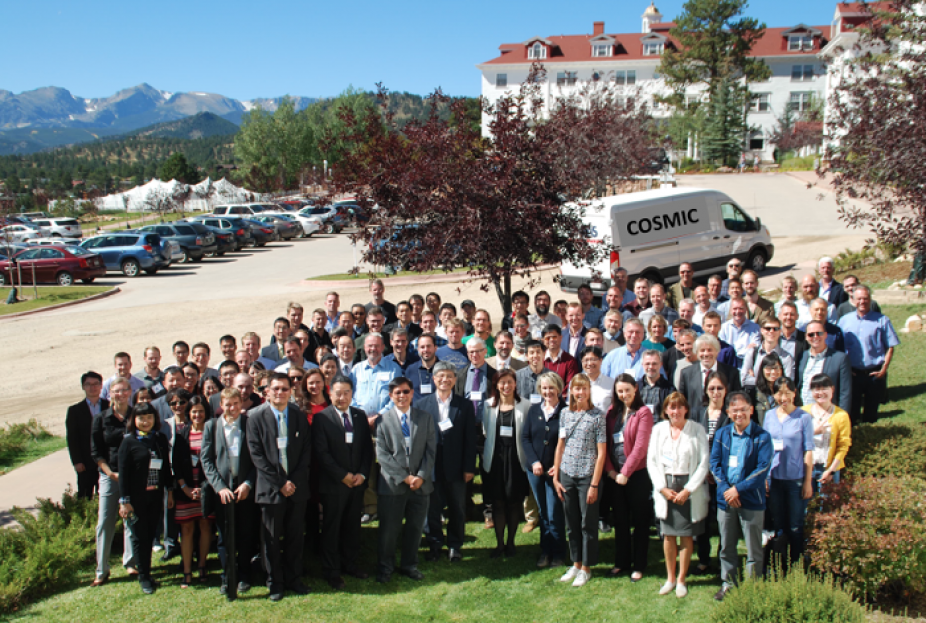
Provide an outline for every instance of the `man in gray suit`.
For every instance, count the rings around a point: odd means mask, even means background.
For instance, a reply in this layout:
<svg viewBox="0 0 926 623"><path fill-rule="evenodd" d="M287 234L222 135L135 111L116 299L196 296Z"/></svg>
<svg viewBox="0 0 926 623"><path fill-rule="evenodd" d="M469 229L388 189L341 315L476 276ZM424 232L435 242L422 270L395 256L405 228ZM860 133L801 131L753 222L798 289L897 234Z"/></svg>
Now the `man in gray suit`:
<svg viewBox="0 0 926 623"><path fill-rule="evenodd" d="M395 548L401 532L402 538L399 572L414 580L421 580L424 576L418 569L418 548L427 516L429 497L434 488L432 479L436 452L437 439L434 421L429 413L411 407L413 388L411 383L406 377L397 377L389 383L389 392L393 406L382 415L376 426L376 455L381 468L378 481L379 511L378 567L377 582L388 583L395 568Z"/></svg>
<svg viewBox="0 0 926 623"><path fill-rule="evenodd" d="M243 411L240 391L230 386L221 392L221 404L223 415L206 422L202 438L201 462L204 473L217 498L215 507L216 521L220 536L219 556L223 569L222 584L220 590L230 601L235 599L238 592L245 592L250 589L249 579L250 563L254 552L253 529L253 519L256 513L252 492L256 478L256 470L252 462L247 441L248 416Z"/></svg>
<svg viewBox="0 0 926 623"><path fill-rule="evenodd" d="M270 344L260 350L261 357L268 359L274 362L280 363L285 362L286 358L284 348L285 341L291 335L290 322L286 317L279 317L274 321L273 334L273 338Z"/></svg>
<svg viewBox="0 0 926 623"><path fill-rule="evenodd" d="M811 348L804 350L796 371L798 393L803 405L808 407L814 403L812 392L810 386L813 376L820 373L828 375L835 384L833 402L849 414L851 408L852 388L852 370L848 355L826 345L828 334L826 328L827 323L819 321L811 321L806 328L806 337Z"/></svg>

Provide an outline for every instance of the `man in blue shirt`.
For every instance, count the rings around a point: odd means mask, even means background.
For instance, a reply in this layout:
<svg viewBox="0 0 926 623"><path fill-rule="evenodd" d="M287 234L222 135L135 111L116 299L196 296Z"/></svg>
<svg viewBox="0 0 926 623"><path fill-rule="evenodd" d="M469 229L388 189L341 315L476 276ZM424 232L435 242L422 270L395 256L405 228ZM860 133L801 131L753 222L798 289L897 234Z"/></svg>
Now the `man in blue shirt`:
<svg viewBox="0 0 926 623"><path fill-rule="evenodd" d="M601 309L593 306L593 293L589 284L583 283L578 288L577 293L583 314L583 324L586 329L599 327L603 319L604 313Z"/></svg>
<svg viewBox="0 0 926 623"><path fill-rule="evenodd" d="M456 318L451 318L444 325L444 329L447 336L448 343L437 350L437 357L442 361L446 361L452 364L457 369L458 373L466 368L470 364L466 347L462 343L464 332L463 322Z"/></svg>
<svg viewBox="0 0 926 623"><path fill-rule="evenodd" d="M739 559L737 545L741 534L744 538L747 551L745 572L747 576L758 577L762 575L763 561L762 534L766 504L766 483L773 455L773 445L771 435L751 420L753 407L746 393L737 390L728 395L727 411L732 422L717 431L711 451L711 472L717 484L717 516L720 534L721 549L720 554L722 587L713 597L721 602L729 590L737 584Z"/></svg>
<svg viewBox="0 0 926 623"><path fill-rule="evenodd" d="M850 416L853 424L865 422L875 422L878 418L878 406L886 400L887 386L887 372L893 356L894 347L899 346L899 339L889 319L880 313L871 311L871 298L870 289L863 285L857 285L853 293L853 299L857 310L842 317L839 321L839 328L843 331L845 343L852 369L852 395Z"/></svg>
<svg viewBox="0 0 926 623"><path fill-rule="evenodd" d="M736 355L736 368L742 368L743 360L748 351L762 342L759 325L748 319L748 309L746 300L742 298L730 301L730 319L723 324L718 338L727 342L734 348Z"/></svg>
<svg viewBox="0 0 926 623"><path fill-rule="evenodd" d="M643 373L641 357L642 352L641 345L646 332L642 322L636 318L630 318L624 323L623 332L626 345L611 351L605 358L602 364L602 374L615 380L619 375L632 370L634 377L638 379L642 377Z"/></svg>

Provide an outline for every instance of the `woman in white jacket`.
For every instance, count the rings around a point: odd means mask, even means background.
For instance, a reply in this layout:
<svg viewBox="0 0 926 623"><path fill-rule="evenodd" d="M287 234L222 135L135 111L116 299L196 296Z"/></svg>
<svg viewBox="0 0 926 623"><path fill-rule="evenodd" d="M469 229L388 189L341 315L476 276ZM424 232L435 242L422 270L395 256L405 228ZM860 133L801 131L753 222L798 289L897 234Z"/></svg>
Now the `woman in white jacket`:
<svg viewBox="0 0 926 623"><path fill-rule="evenodd" d="M687 596L686 577L693 550L693 539L703 528L702 520L707 516L709 497L705 479L709 471L709 452L707 436L703 426L689 419L689 406L683 394L676 392L665 398L661 416L668 421L659 422L653 429L647 457L647 467L654 489L654 503L656 516L660 519L661 531L664 537L664 550L668 579L658 593L665 596L674 589L678 598ZM676 575L676 557L680 558Z"/></svg>

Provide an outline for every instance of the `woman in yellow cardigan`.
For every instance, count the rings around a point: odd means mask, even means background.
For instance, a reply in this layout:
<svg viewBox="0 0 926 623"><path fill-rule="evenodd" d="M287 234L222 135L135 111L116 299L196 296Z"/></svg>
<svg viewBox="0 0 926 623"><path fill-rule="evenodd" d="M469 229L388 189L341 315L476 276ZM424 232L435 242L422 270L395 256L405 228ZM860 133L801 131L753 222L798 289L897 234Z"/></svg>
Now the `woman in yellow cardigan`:
<svg viewBox="0 0 926 623"><path fill-rule="evenodd" d="M814 403L810 410L814 425L814 459L813 482L815 492L818 492L821 485L831 481L838 483L840 478L840 471L844 466L844 459L851 445L851 421L846 411L833 404L834 384L830 377L823 373L814 375L810 383Z"/></svg>

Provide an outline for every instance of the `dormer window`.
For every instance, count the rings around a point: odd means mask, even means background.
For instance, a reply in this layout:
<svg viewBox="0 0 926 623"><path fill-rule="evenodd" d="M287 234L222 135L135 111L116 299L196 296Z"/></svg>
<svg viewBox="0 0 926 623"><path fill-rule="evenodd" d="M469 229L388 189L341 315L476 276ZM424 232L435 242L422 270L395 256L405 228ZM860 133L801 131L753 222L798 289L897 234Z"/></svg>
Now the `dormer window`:
<svg viewBox="0 0 926 623"><path fill-rule="evenodd" d="M664 50L664 42L647 42L643 44L643 56L657 56L662 54Z"/></svg>
<svg viewBox="0 0 926 623"><path fill-rule="evenodd" d="M608 44L592 44L592 57L608 57L612 56L613 45Z"/></svg>
<svg viewBox="0 0 926 623"><path fill-rule="evenodd" d="M535 43L528 48L528 58L534 60L538 60L545 59L547 55L545 46L538 42L539 43Z"/></svg>
<svg viewBox="0 0 926 623"><path fill-rule="evenodd" d="M796 34L788 36L788 51L809 51L813 50L813 34Z"/></svg>

